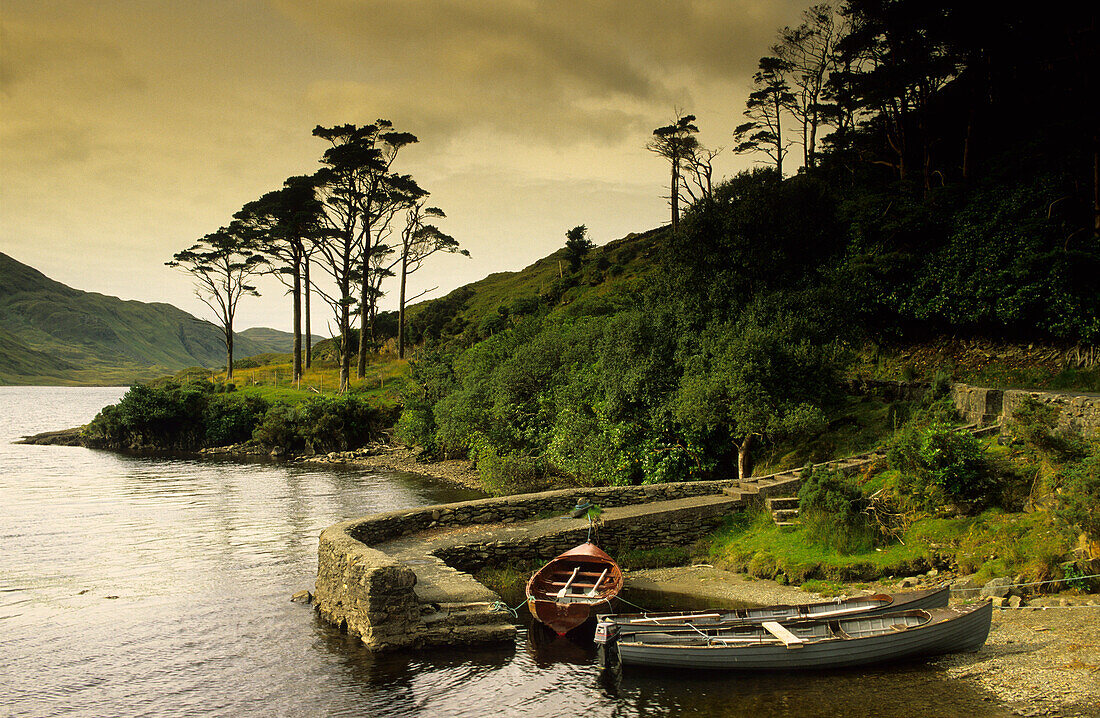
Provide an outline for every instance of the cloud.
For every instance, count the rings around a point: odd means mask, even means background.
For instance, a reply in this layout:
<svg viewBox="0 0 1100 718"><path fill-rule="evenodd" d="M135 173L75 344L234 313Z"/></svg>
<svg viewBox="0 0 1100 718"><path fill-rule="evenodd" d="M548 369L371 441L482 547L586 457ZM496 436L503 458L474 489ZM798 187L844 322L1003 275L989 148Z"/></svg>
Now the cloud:
<svg viewBox="0 0 1100 718"><path fill-rule="evenodd" d="M15 95L23 85L46 82L67 93L86 99L142 90L146 87L145 79L127 65L117 44L37 24L14 21L0 22L0 42L4 48L0 56L0 87L7 96Z"/></svg>
<svg viewBox="0 0 1100 718"><path fill-rule="evenodd" d="M692 105L690 81L736 80L750 76L781 25L796 20L802 3L786 2L760 3L743 0L673 0L624 4L616 0L489 0L477 3L466 0L273 0L274 6L321 41L339 46L352 63L341 76L312 82L307 97L327 117L352 114L362 122L380 115L399 119L440 137L455 138L470 130L484 128L544 143L611 142L625 139L666 116L674 105Z"/></svg>

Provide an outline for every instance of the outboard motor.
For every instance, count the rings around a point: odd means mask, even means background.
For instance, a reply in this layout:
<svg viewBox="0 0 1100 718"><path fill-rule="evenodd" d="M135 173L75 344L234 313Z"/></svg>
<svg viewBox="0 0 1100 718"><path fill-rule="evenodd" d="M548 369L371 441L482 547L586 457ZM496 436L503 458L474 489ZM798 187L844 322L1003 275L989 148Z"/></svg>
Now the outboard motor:
<svg viewBox="0 0 1100 718"><path fill-rule="evenodd" d="M599 620L597 624L593 639L597 647L597 655L602 671L617 671L621 669L621 662L618 648L619 626L610 621Z"/></svg>

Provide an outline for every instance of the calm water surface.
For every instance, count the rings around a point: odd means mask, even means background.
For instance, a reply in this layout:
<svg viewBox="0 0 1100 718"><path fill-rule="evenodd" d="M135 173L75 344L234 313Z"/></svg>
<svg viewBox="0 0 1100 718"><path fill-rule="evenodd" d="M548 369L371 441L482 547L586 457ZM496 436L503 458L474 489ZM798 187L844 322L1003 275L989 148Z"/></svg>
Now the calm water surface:
<svg viewBox="0 0 1100 718"><path fill-rule="evenodd" d="M288 602L292 592L314 585L318 532L328 524L368 513L469 498L475 495L407 474L307 468L277 464L129 457L77 448L14 445L19 436L82 424L122 395L123 389L0 387L0 716L191 716L195 715L364 716L829 716L1006 715L967 685L947 680L933 664L795 676L746 676L630 670L617 686L600 683L592 645L580 645L522 626L515 644L472 650L437 650L378 657L317 619L312 608Z"/></svg>

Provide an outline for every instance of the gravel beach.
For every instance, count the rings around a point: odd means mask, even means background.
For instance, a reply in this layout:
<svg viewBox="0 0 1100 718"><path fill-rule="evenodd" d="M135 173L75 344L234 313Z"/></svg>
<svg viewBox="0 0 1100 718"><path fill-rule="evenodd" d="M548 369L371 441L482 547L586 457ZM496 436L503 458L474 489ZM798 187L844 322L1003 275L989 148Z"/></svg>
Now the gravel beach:
<svg viewBox="0 0 1100 718"><path fill-rule="evenodd" d="M989 639L980 651L939 657L931 660L950 677L973 682L1013 714L1023 716L1100 717L1100 595L1064 594L1034 598L1031 605L1016 609L995 609ZM823 600L820 595L767 580L757 580L708 566L694 566L626 572L628 587L709 601L717 607L749 604L804 603ZM851 587L849 596L872 592ZM897 591L896 587L880 587L876 590Z"/></svg>

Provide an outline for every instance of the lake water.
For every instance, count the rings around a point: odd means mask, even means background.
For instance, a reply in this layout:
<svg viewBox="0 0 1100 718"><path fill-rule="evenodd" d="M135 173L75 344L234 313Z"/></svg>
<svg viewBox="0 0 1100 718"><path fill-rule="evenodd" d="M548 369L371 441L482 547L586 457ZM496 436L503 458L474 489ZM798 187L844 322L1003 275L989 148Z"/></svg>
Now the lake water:
<svg viewBox="0 0 1100 718"><path fill-rule="evenodd" d="M473 649L425 651L376 656L318 619L311 607L289 602L292 593L314 585L318 533L327 525L363 514L475 497L471 493L408 474L311 468L274 463L135 457L78 448L26 446L10 443L21 436L85 423L125 391L116 388L0 387L0 715L25 716L532 716L906 716L1009 715L967 684L948 680L934 664L802 675L732 675L630 670L616 686L601 683L593 649L522 626L515 644Z"/></svg>

